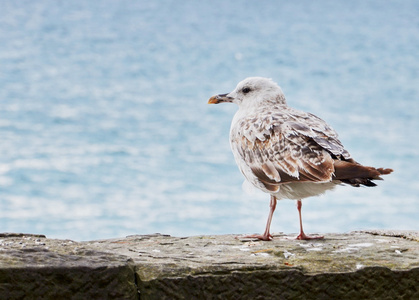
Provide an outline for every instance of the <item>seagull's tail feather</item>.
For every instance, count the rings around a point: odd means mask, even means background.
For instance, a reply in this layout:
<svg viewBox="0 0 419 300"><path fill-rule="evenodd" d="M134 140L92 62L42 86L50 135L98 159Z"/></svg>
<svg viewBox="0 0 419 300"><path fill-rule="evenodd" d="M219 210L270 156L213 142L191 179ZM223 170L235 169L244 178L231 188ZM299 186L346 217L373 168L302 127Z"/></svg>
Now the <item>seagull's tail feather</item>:
<svg viewBox="0 0 419 300"><path fill-rule="evenodd" d="M360 185L369 186L377 186L372 180L382 180L381 175L385 175L389 174L394 171L392 169L376 168L372 167L364 166L355 162L345 161L339 160L335 160L334 163L335 172L334 173L334 179L338 180L356 187L359 187Z"/></svg>

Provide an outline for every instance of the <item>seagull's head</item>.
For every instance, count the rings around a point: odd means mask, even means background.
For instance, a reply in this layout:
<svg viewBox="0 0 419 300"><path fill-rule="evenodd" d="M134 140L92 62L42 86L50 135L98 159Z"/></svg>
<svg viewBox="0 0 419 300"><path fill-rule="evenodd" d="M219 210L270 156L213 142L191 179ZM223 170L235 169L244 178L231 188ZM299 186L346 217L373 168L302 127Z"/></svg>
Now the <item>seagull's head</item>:
<svg viewBox="0 0 419 300"><path fill-rule="evenodd" d="M285 97L280 87L270 79L261 77L249 77L238 83L235 89L231 93L215 95L211 97L208 102L210 104L215 104L227 102L228 103L236 103L240 108L257 107L263 104L286 104Z"/></svg>

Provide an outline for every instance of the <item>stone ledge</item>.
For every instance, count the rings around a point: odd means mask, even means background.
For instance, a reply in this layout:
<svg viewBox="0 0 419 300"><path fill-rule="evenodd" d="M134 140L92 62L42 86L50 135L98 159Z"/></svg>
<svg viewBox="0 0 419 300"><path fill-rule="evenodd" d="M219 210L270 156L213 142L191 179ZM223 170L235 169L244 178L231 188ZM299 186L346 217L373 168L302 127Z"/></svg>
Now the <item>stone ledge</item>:
<svg viewBox="0 0 419 300"><path fill-rule="evenodd" d="M44 298L49 299L65 298L80 299L187 299L195 298L208 299L290 299L301 298L308 299L365 298L372 299L419 298L419 232L409 231L363 231L340 234L326 234L324 240L298 241L289 236L277 234L271 242L236 239L234 235L181 237L174 237L158 234L129 236L125 238L79 242L65 240L49 239L42 235L18 234L0 234L0 299Z"/></svg>

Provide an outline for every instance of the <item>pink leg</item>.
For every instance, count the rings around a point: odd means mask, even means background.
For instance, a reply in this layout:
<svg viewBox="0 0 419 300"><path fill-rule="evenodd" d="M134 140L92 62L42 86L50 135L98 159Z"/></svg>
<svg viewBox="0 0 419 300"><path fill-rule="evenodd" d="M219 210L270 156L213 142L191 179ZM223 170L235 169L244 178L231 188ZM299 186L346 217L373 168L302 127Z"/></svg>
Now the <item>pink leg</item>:
<svg viewBox="0 0 419 300"><path fill-rule="evenodd" d="M325 237L321 236L318 236L314 237L308 236L304 233L303 228L302 221L302 217L301 212L302 202L301 200L297 200L297 207L299 215L300 229L300 234L295 238L298 240L303 240L318 239L322 239Z"/></svg>
<svg viewBox="0 0 419 300"><path fill-rule="evenodd" d="M276 207L277 201L276 197L271 195L270 202L270 210L266 226L265 231L262 235L256 235L258 234L243 236L246 238L256 238L261 240L268 241L272 240L273 237L272 236L270 233L270 227L273 215L274 212Z"/></svg>

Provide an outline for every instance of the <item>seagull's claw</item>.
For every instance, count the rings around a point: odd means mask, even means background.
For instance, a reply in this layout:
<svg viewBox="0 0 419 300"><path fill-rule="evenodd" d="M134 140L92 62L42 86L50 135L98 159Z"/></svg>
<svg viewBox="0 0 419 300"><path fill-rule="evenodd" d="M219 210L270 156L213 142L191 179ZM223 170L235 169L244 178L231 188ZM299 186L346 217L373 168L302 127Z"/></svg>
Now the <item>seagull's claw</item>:
<svg viewBox="0 0 419 300"><path fill-rule="evenodd" d="M256 239L264 241L271 241L273 238L274 237L270 234L264 234L262 235L258 234L255 234L251 235L247 235L238 237L236 238L245 239Z"/></svg>
<svg viewBox="0 0 419 300"><path fill-rule="evenodd" d="M324 236L308 236L303 232L299 234L296 238L296 240L305 240L320 239L324 239Z"/></svg>

